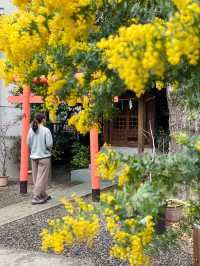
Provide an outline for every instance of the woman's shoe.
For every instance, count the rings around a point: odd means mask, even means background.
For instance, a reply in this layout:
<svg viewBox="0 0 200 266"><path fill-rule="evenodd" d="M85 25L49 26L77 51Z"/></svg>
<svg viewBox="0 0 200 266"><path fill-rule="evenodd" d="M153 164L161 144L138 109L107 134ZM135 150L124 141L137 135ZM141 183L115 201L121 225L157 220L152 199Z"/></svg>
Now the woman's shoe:
<svg viewBox="0 0 200 266"><path fill-rule="evenodd" d="M52 199L53 198L49 195L48 195L44 198L43 199L47 201L48 201Z"/></svg>
<svg viewBox="0 0 200 266"><path fill-rule="evenodd" d="M47 199L47 201L52 199L53 198L49 195L48 194L46 201Z"/></svg>
<svg viewBox="0 0 200 266"><path fill-rule="evenodd" d="M32 200L32 205L41 204L47 203L46 202L47 200L39 198L40 197L34 197Z"/></svg>

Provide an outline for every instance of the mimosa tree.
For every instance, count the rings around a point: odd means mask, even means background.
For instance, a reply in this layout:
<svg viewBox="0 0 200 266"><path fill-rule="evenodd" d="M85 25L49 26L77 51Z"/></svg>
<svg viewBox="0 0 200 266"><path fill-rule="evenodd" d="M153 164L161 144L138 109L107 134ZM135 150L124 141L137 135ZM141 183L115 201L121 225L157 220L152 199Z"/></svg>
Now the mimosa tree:
<svg viewBox="0 0 200 266"><path fill-rule="evenodd" d="M199 56L193 57L197 48L193 43L193 49L177 54L178 60L172 63L174 54L170 54L171 35L177 43L177 49L181 49L178 45L185 36L191 32L191 26L195 27L196 20L184 30L184 36L176 36L173 32L179 22L180 26L185 15L182 8L171 21L165 22L175 7L172 3L165 3L165 1L156 1L152 3L148 1L139 1L133 4L129 1L73 1L69 2L61 1L54 3L50 1L38 1L13 1L20 8L17 13L7 16L3 16L1 20L0 47L5 56L1 61L2 77L9 82L15 81L19 87L23 84L30 84L40 76L45 76L48 81L48 86L43 84L43 88L33 85L33 89L46 96L46 106L50 110L51 118L55 119L56 110L62 100L70 104L82 103L84 108L76 117L72 118L71 123L76 125L78 130L83 133L87 132L93 123L98 121L101 116L107 117L112 113L113 107L112 100L113 96L121 94L128 89L133 90L138 97L148 89L153 87L156 80L159 89L161 82L173 80L178 77L169 77L170 64L177 65L179 71L182 65L180 61L184 55L190 59L187 65L196 64L195 59ZM189 9L189 15L197 19L194 7ZM155 20L155 15L161 18ZM153 23L147 23L150 19ZM170 26L172 32L168 31Z"/></svg>
<svg viewBox="0 0 200 266"><path fill-rule="evenodd" d="M5 55L1 62L1 76L10 83L14 80L19 87L23 84L30 84L37 93L42 93L46 98L46 106L49 110L51 119L55 119L57 109L62 100L72 106L78 102L83 104L84 109L69 122L75 125L81 133L86 133L94 123L98 123L100 117L108 118L108 114L112 114L113 106L112 100L114 96L122 94L128 89L133 91L138 97L148 90L155 86L159 89L170 84L173 89L181 88L180 92L184 95L193 95L192 91L198 94L199 69L199 8L198 1L157 1L109 1L59 1L53 2L49 0L42 1L38 0L30 1L13 1L20 8L15 14L1 17L0 48ZM42 87L37 84L37 78L42 76L48 80ZM195 103L197 106L199 97L195 97Z"/></svg>
<svg viewBox="0 0 200 266"><path fill-rule="evenodd" d="M198 0L174 0L170 1L158 0L151 1L103 0L12 0L18 7L18 11L11 15L1 17L0 48L4 55L0 62L1 77L9 83L15 82L19 89L24 85L31 85L33 92L45 96L46 107L50 112L50 118L55 121L57 109L62 101L70 105L81 103L83 107L81 112L71 117L69 123L75 126L80 133L87 133L94 124L98 125L101 117L107 118L113 111L113 97L121 94L128 90L133 91L138 98L147 91L156 86L159 90L165 87L171 88L180 98L187 99L187 103L195 107L199 105L200 57L200 4ZM146 208L141 204L142 208L138 210L136 205L134 210L130 208L134 192L152 197L152 205L160 200L158 194L162 192L162 186L169 189L169 184L163 184L166 180L163 170L166 164L155 163L163 174L163 180L157 173L146 182L144 180L152 166L152 158L147 160L149 169L145 167L145 158L133 158L130 162L126 160L121 164L119 156L108 149L108 153L100 155L99 164L104 176L108 174L108 179L115 176L117 169L121 171L118 182L119 190L112 196L103 196L101 205L105 204L104 215L107 224L107 228L114 240L114 245L110 253L120 259L129 261L131 265L141 265L149 263L145 250L151 242L154 230L154 224L152 220L154 205L149 206L149 202L145 197ZM43 232L43 250L51 248L58 252L62 252L65 244L70 245L74 244L74 239L83 242L85 236L89 245L99 228L99 219L94 212L94 207L83 203L81 199L75 198L76 208L74 209L70 202L64 201L67 212L67 216L57 222L51 221L52 230ZM178 169L176 164L173 168L175 160L169 159L169 169ZM157 183L161 186L160 190L155 192L154 187L158 188ZM174 171L170 180L174 183ZM129 186L129 180L135 183ZM179 158L178 162L186 162Z"/></svg>

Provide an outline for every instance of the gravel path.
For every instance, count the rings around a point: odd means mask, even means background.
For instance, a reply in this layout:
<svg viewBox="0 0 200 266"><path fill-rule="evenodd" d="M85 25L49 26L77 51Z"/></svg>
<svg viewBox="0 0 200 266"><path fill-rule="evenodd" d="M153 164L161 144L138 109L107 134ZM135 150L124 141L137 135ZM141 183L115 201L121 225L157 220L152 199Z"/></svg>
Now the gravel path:
<svg viewBox="0 0 200 266"><path fill-rule="evenodd" d="M2 208L10 205L13 204L21 202L25 200L27 200L27 198L31 198L32 190L32 188L33 186L29 184L28 187L28 193L25 195L20 194L19 191L19 181L17 181L9 180L9 183L7 187L0 187L0 208Z"/></svg>
<svg viewBox="0 0 200 266"><path fill-rule="evenodd" d="M39 234L42 228L46 227L47 223L47 219L52 218L58 217L64 214L65 212L63 207L56 207L43 212L33 216L23 219L0 228L0 246L5 247L13 247L11 248L30 250L39 251L41 244ZM95 243L94 248L90 249L80 246L76 246L71 249L66 249L64 255L66 256L82 258L91 258L93 262L96 266L128 266L128 263L123 263L113 259L108 256L108 248L111 242L110 238L106 233L104 228L102 228L100 236L95 239ZM152 266L164 265L169 266L191 266L192 264L191 250L187 250L173 249L172 251L163 253L152 261Z"/></svg>

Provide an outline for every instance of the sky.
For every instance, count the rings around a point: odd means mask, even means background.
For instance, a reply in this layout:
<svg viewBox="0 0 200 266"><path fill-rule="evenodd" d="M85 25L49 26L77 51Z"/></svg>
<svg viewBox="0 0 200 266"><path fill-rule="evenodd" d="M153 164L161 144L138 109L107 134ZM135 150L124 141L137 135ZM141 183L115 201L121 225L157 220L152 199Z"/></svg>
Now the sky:
<svg viewBox="0 0 200 266"><path fill-rule="evenodd" d="M15 8L12 4L11 0L0 0L0 8L2 8L3 7L5 11L5 13L10 13L14 11L15 9Z"/></svg>

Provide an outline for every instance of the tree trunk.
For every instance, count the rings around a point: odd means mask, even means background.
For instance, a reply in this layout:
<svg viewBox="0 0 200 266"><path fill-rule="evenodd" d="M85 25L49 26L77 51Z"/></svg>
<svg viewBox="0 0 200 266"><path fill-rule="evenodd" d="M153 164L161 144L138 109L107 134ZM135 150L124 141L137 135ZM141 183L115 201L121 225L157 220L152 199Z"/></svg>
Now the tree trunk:
<svg viewBox="0 0 200 266"><path fill-rule="evenodd" d="M169 151L173 153L179 150L180 148L175 141L173 137L173 134L179 131L185 132L186 133L190 135L193 135L200 134L200 113L199 113L192 117L186 109L182 100L181 97L176 95L172 92L170 92L170 88L168 88L167 95L168 102L169 116L169 129L171 137Z"/></svg>

